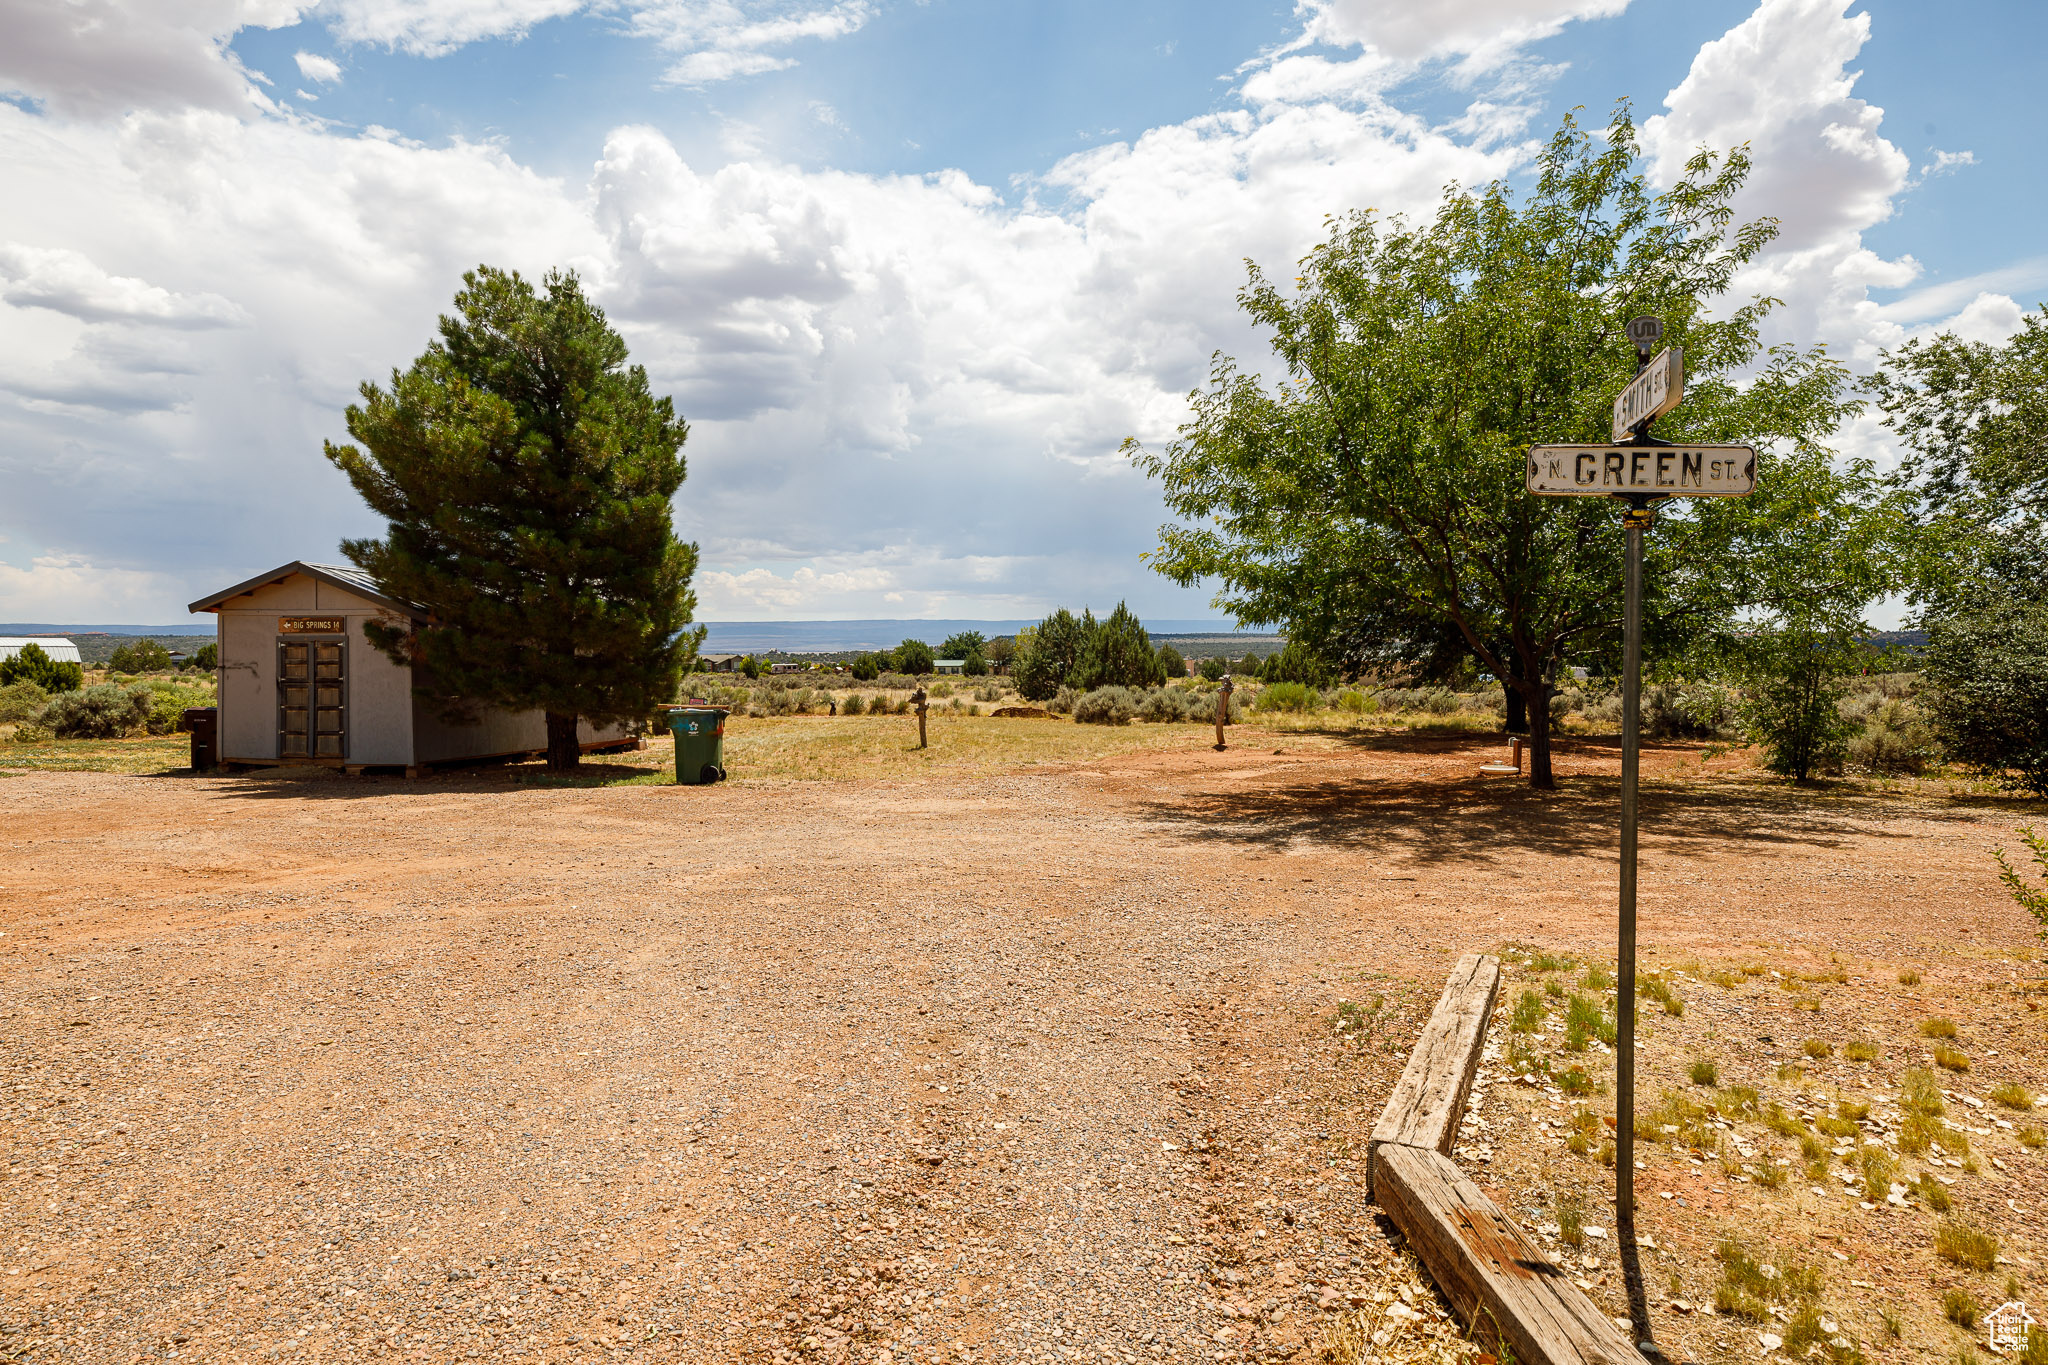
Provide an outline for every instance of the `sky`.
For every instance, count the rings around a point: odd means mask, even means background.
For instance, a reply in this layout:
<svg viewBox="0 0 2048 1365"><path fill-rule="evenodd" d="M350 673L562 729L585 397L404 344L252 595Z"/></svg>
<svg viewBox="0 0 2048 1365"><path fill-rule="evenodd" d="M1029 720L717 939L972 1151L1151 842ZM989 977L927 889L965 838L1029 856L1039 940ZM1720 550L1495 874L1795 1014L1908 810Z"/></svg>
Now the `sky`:
<svg viewBox="0 0 2048 1365"><path fill-rule="evenodd" d="M1144 566L1165 515L1157 489L1117 448L1169 439L1218 350L1258 367L1266 347L1235 307L1247 257L1283 274L1343 211L1428 214L1448 183L1527 182L1533 154L1570 109L1598 126L1618 98L1634 102L1653 180L1666 183L1691 149L1749 143L1757 165L1737 212L1778 217L1782 234L1731 293L1780 297L1767 340L1826 344L1859 372L1913 334L2000 340L2048 296L2036 125L2048 9L1986 0L1398 0L1117 0L0 0L0 561L0 621L177 621L189 601L291 559L336 560L338 540L382 529L322 454L362 381L383 382L423 351L467 268L574 269L691 427L677 529L701 546L700 619L1015 618L1126 599L1143 616L1214 620L1213 586L1179 589ZM1836 434L1843 455L1895 459L1886 432L1867 415Z"/></svg>

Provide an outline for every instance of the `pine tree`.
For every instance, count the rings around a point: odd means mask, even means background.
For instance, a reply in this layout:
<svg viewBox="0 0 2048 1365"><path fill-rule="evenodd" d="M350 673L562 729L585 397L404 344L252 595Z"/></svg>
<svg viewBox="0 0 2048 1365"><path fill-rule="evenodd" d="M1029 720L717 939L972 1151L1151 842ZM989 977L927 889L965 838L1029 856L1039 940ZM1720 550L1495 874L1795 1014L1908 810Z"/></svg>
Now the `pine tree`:
<svg viewBox="0 0 2048 1365"><path fill-rule="evenodd" d="M415 667L415 689L455 719L481 704L546 713L549 768L575 768L579 717L600 725L640 719L671 697L704 632L690 629L697 550L673 535L671 500L684 481L687 427L668 398L653 398L643 367L628 365L625 343L584 295L574 273L549 272L539 293L517 274L484 266L465 275L454 315L440 318L439 339L385 391L366 382L345 420L359 446L328 444L325 452L390 528L385 538L345 541L342 552L394 596L423 606L429 619L417 627L371 626L370 640L396 662Z"/></svg>
<svg viewBox="0 0 2048 1365"><path fill-rule="evenodd" d="M59 693L80 689L83 685L83 670L80 664L54 660L37 643L24 644L12 657L0 661L0 687L23 681L33 683L47 693Z"/></svg>
<svg viewBox="0 0 2048 1365"><path fill-rule="evenodd" d="M1105 686L1147 687L1164 682L1164 673L1150 637L1136 617L1121 600L1113 612L1089 633L1069 682L1083 691Z"/></svg>

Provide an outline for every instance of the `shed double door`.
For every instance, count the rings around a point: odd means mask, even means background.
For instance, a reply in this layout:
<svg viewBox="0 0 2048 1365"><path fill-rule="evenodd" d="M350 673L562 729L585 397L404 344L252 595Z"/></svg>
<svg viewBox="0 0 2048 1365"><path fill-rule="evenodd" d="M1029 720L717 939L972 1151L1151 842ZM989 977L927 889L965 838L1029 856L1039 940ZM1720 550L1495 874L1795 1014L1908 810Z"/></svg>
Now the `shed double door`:
<svg viewBox="0 0 2048 1365"><path fill-rule="evenodd" d="M346 756L346 646L344 640L279 640L278 758L343 760Z"/></svg>

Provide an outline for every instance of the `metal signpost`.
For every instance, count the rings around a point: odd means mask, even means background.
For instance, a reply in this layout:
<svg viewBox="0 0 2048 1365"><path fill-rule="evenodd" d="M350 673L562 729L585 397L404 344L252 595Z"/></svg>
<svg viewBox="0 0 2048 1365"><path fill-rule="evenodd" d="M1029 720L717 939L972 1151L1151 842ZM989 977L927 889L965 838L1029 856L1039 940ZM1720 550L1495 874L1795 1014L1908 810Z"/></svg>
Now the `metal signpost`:
<svg viewBox="0 0 2048 1365"><path fill-rule="evenodd" d="M1617 1016L1616 1217L1623 1230L1633 1228L1633 1080L1642 576L1643 534L1655 520L1654 504L1668 497L1738 497L1754 490L1757 454L1747 446L1673 444L1652 438L1649 428L1654 419L1677 405L1683 394L1682 351L1673 347L1651 359L1651 349L1663 334L1660 320L1646 317L1630 321L1626 333L1637 349L1638 374L1614 404L1613 445L1532 445L1525 482L1529 493L1550 496L1607 496L1624 501L1623 526L1627 537L1625 580Z"/></svg>

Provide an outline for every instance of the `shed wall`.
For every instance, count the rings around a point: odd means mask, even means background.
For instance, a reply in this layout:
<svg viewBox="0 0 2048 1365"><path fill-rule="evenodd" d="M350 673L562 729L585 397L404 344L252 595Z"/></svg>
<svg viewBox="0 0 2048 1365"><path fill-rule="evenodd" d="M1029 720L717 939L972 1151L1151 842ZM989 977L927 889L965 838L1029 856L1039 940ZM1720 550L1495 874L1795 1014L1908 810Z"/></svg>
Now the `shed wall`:
<svg viewBox="0 0 2048 1365"><path fill-rule="evenodd" d="M346 741L344 761L350 764L412 765L413 715L409 668L395 664L368 642L365 624L390 615L383 607L336 587L297 574L279 584L263 586L219 609L221 755L224 762L277 760L278 616L327 612L345 617L347 649Z"/></svg>

